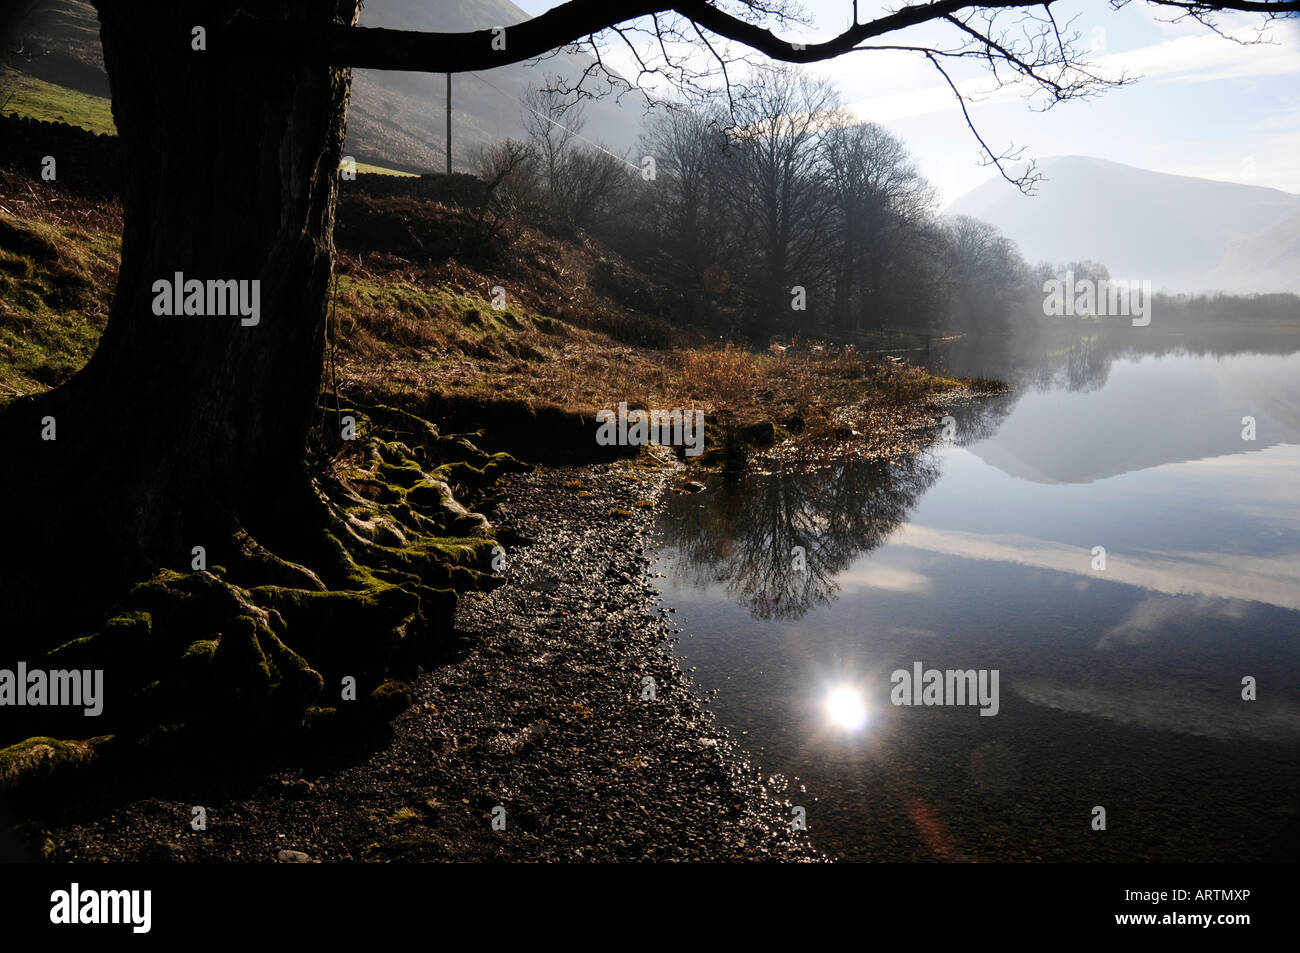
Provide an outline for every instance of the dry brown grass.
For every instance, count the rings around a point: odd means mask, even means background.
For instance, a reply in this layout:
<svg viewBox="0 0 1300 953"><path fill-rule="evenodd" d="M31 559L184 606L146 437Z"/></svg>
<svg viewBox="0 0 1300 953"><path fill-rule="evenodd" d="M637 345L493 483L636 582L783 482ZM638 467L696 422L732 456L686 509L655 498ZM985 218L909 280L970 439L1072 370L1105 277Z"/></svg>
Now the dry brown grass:
<svg viewBox="0 0 1300 953"><path fill-rule="evenodd" d="M842 407L895 408L922 401L959 382L934 378L917 368L868 361L851 346L840 348L804 342L758 354L732 344L707 348L671 347L661 334L650 346L627 342L624 331L658 328L650 319L609 309L589 280L594 249L530 235L512 249L502 273L485 274L454 260L423 268L388 252L337 256L338 288L333 341L340 384L362 396L417 403L428 393L484 399L518 399L590 414L626 402L630 407L699 409L742 422L767 419L780 424L800 418L809 434L843 430ZM102 306L75 305L86 333L75 339L51 338L46 349L65 364L18 375L7 393L25 392L72 372L94 348L117 261L120 209L67 198L52 190L0 176L0 220L17 223L56 251L47 271L61 280L70 270L86 275L86 284L102 291ZM489 303L492 287L501 281L509 288L506 310L494 310ZM41 314L40 325L57 331L57 324Z"/></svg>
<svg viewBox="0 0 1300 953"><path fill-rule="evenodd" d="M799 418L811 436L844 430L843 407L894 407L922 401L955 382L941 381L914 367L868 361L852 346L801 345L774 353L755 353L731 343L721 347L659 350L617 342L598 332L532 314L521 307L496 312L481 295L440 287L426 287L416 276L358 272L354 267L339 298L343 376L352 388L389 400L416 399L432 391L446 396L488 400L513 399L565 408L589 416L625 401L630 407L702 409L711 417L731 417L741 422L769 419L779 424ZM461 283L473 288L480 284L471 278Z"/></svg>
<svg viewBox="0 0 1300 953"><path fill-rule="evenodd" d="M680 355L680 386L684 395L709 403L716 408L745 406L749 404L764 377L764 366L771 358L754 354L728 342L723 349L683 350Z"/></svg>

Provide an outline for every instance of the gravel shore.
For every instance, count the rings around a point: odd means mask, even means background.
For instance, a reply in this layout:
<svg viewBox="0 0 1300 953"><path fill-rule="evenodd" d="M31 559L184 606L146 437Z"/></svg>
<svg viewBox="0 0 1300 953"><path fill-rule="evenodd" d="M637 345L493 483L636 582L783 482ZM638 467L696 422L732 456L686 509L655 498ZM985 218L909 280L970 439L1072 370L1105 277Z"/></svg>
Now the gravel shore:
<svg viewBox="0 0 1300 953"><path fill-rule="evenodd" d="M791 831L792 809L803 795L783 778L761 777L707 712L671 653L672 628L646 581L652 525L658 501L685 481L681 468L666 451L643 451L641 458L576 468L545 469L503 478L491 516L530 540L508 551L504 587L463 597L455 622L460 648L453 659L413 682L414 704L394 722L392 741L378 751L334 758L332 766L292 765L252 789L233 793L218 786L117 805L111 812L59 828L53 855L61 860L290 861L531 861L750 860L805 861L821 859L806 831ZM207 830L190 829L194 805L206 809Z"/></svg>

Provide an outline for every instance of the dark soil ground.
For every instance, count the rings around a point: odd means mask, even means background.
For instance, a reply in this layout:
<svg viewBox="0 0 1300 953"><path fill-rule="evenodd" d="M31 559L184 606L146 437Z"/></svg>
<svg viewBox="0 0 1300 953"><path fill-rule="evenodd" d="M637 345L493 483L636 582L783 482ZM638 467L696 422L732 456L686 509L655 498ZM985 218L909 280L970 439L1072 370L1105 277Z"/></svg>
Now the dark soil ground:
<svg viewBox="0 0 1300 953"><path fill-rule="evenodd" d="M175 796L140 799L62 817L45 843L48 857L71 861L532 861L747 860L802 861L821 859L807 832L791 830L792 809L802 795L796 782L762 776L712 719L673 657L671 619L645 582L655 502L667 491L683 492L684 473L668 452L645 451L640 458L575 469L542 469L504 479L493 516L530 539L509 551L505 585L491 593L464 596L456 618L457 656L414 682L414 705L396 720L390 744L375 750L294 765L253 786L189 783ZM204 807L207 830L191 830L193 807ZM504 830L492 829L497 808L504 809ZM644 698L651 678L655 698Z"/></svg>

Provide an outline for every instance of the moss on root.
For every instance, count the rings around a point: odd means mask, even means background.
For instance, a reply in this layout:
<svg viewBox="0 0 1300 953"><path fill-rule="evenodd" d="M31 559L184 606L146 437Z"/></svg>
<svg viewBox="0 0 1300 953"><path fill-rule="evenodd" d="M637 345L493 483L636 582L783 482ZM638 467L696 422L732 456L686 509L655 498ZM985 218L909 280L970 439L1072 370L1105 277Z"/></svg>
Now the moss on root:
<svg viewBox="0 0 1300 953"><path fill-rule="evenodd" d="M109 735L80 741L66 741L46 736L34 736L0 750L0 792L8 792L55 778L62 779L77 769L86 765L94 758L96 746L111 739Z"/></svg>
<svg viewBox="0 0 1300 953"><path fill-rule="evenodd" d="M246 737L389 720L411 703L408 679L449 641L458 592L488 589L501 581L491 570L497 542L490 522L458 501L457 492L478 493L504 473L527 468L504 454L485 455L464 438L443 436L430 422L393 408L351 409L362 437L339 448L332 464L300 499L272 506L207 545L212 571L163 568L130 590L96 632L65 641L32 667L104 669L107 688L102 725L136 747L169 725L167 737L192 731ZM51 722L9 737L33 736L0 752L0 786L52 775L57 766L84 763L92 750L88 743L52 740L66 724ZM338 687L355 678L355 695L344 697ZM25 710L42 723L55 716Z"/></svg>

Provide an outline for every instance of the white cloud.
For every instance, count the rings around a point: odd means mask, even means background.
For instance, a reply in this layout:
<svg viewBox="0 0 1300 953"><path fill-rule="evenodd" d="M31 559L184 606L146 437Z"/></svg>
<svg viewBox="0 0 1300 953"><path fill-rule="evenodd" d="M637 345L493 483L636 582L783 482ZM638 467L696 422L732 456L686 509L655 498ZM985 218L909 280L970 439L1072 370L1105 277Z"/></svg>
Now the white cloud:
<svg viewBox="0 0 1300 953"><path fill-rule="evenodd" d="M1300 44L1292 34L1278 36L1276 44L1242 45L1208 32L1190 36L1183 36L1147 46L1105 55L1096 59L1094 73L1115 80L1122 73L1145 82L1203 82L1254 77L1300 75ZM952 89L946 85L927 85L849 103L849 108L865 120L883 122L938 112L954 107L955 99ZM981 103L1006 102L1023 99L1035 89L1024 82L997 88L987 75L955 81L963 96Z"/></svg>
<svg viewBox="0 0 1300 953"><path fill-rule="evenodd" d="M1300 561L1293 553L1285 557L1271 558L1222 553L1176 553L1147 552L1131 555L1113 549L1107 553L1107 568L1103 571L1092 571L1090 549L1011 534L994 535L939 529L909 523L890 539L891 544L974 559L1004 562L1084 576L1095 580L1135 586L1169 594L1197 594L1261 602L1300 611Z"/></svg>
<svg viewBox="0 0 1300 953"><path fill-rule="evenodd" d="M1107 75L1116 75L1122 70L1147 80L1205 81L1258 76L1276 76L1300 73L1300 61L1294 40L1289 37L1280 39L1274 44L1240 44L1211 33L1204 33L1194 36L1184 36L1149 46L1104 56L1097 63Z"/></svg>
<svg viewBox="0 0 1300 953"><path fill-rule="evenodd" d="M837 579L843 591L855 588L871 588L910 593L927 593L933 588L933 581L924 574L872 562L868 562L857 568L843 574Z"/></svg>
<svg viewBox="0 0 1300 953"><path fill-rule="evenodd" d="M1266 709L1237 703L1225 703L1212 696L1189 694L1186 690L1147 685L1137 688L1102 689L1047 681L1019 681L1006 677L1004 684L1014 693L1030 703L1057 710L1096 716L1121 724L1225 740L1247 738L1278 743L1290 743L1300 736L1300 710L1287 700L1275 699Z"/></svg>
<svg viewBox="0 0 1300 953"><path fill-rule="evenodd" d="M1240 619L1246 614L1246 603L1238 600L1227 600L1204 596L1184 596L1152 595L1139 602L1119 621L1105 630L1095 647L1100 651L1119 645L1139 645L1151 643L1161 631L1190 617L1203 621L1211 619Z"/></svg>

